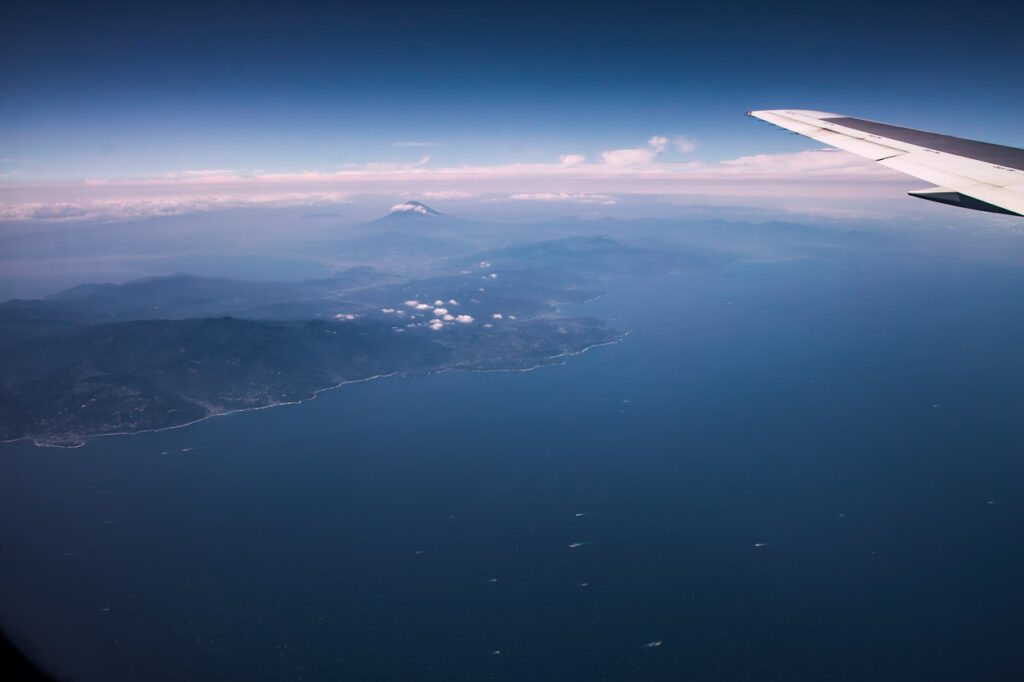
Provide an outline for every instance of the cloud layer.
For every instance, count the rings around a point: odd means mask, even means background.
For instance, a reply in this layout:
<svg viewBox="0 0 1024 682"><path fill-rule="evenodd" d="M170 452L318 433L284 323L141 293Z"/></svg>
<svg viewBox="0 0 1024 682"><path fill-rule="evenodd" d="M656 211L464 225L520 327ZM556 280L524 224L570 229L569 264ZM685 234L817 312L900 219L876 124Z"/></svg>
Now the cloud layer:
<svg viewBox="0 0 1024 682"><path fill-rule="evenodd" d="M347 202L360 195L414 195L428 199L449 200L489 197L525 201L566 201L612 205L617 195L726 195L738 197L789 196L869 196L901 176L853 155L840 152L816 151L750 156L715 162L660 160L666 150L691 151L694 143L684 138L654 135L642 146L600 152L599 160L589 161L581 154L562 154L556 162L489 165L434 166L428 155L413 163L374 163L346 166L338 170L283 173L223 170L185 170L160 177L131 180L88 180L81 184L52 185L0 183L0 220L119 220L248 206L292 206Z"/></svg>

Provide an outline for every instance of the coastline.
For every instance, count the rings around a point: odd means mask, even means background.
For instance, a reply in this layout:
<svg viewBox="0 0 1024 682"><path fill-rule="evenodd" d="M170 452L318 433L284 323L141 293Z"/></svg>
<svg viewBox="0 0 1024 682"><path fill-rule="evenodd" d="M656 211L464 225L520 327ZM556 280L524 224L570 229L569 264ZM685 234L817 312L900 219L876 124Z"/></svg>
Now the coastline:
<svg viewBox="0 0 1024 682"><path fill-rule="evenodd" d="M82 437L83 440L68 444L49 442L41 442L30 436L0 441L0 445L28 440L37 448L53 448L70 450L83 447L88 439L118 436L127 436L146 433L155 433L184 428L214 418L228 415L261 410L288 405L297 405L313 400L321 393L338 389L343 386L396 376L409 376L400 372L391 372L358 379L346 380L333 385L314 390L309 397L292 401L275 402L265 405L210 413L199 418L185 423L153 429L143 429L135 431L122 431L91 434ZM485 373L492 372L529 372L547 366L565 364L554 362L560 359L581 355L590 349L619 343L631 333L628 329L613 340L589 345L577 351L568 352L549 357L546 362L524 368L466 369L452 367L425 372L425 375L441 374L452 371L464 371Z"/></svg>

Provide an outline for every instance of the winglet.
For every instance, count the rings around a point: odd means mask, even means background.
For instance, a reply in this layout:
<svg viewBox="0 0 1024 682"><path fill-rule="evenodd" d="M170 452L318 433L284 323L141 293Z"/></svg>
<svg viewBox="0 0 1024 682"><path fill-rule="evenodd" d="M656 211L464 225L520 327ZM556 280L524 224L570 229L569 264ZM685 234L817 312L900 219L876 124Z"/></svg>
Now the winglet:
<svg viewBox="0 0 1024 682"><path fill-rule="evenodd" d="M944 204L988 212L1010 215L1021 215L1014 212L963 194L954 190L943 187L932 187L919 190L909 191L907 195Z"/></svg>

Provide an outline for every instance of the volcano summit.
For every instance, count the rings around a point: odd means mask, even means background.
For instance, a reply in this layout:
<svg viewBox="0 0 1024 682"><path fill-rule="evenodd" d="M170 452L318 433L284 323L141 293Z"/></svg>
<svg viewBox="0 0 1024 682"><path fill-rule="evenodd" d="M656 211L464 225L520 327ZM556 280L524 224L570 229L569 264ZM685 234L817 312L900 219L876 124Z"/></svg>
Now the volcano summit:
<svg viewBox="0 0 1024 682"><path fill-rule="evenodd" d="M443 216L444 214L431 208L420 202L416 201L409 201L393 206L389 212L389 216Z"/></svg>

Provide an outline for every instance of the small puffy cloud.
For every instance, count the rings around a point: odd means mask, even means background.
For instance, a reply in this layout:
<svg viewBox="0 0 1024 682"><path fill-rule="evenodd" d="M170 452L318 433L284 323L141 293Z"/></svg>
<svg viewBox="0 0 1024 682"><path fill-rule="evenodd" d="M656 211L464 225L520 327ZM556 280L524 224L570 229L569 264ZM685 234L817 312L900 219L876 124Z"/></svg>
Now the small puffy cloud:
<svg viewBox="0 0 1024 682"><path fill-rule="evenodd" d="M643 166L649 164L666 149L669 141L666 137L655 135L648 140L648 147L642 148L624 149L604 151L601 155L607 165L620 168L625 167Z"/></svg>
<svg viewBox="0 0 1024 682"><path fill-rule="evenodd" d="M585 155L579 154L562 154L559 158L563 166L576 166L584 162L586 159Z"/></svg>
<svg viewBox="0 0 1024 682"><path fill-rule="evenodd" d="M381 308L381 312L387 314L396 313L395 309L391 308Z"/></svg>
<svg viewBox="0 0 1024 682"><path fill-rule="evenodd" d="M443 320L448 321L452 321L456 319L453 315L445 313L442 317Z"/></svg>
<svg viewBox="0 0 1024 682"><path fill-rule="evenodd" d="M429 326L432 330L436 331L444 327L444 323L438 319L430 321Z"/></svg>
<svg viewBox="0 0 1024 682"><path fill-rule="evenodd" d="M478 266L483 269L484 268L488 268L492 265L490 263L485 261L481 261Z"/></svg>
<svg viewBox="0 0 1024 682"><path fill-rule="evenodd" d="M403 303L408 307L415 307L419 305L419 301L414 299L412 300L408 300Z"/></svg>
<svg viewBox="0 0 1024 682"><path fill-rule="evenodd" d="M475 320L472 316L465 314L461 314L456 316L455 320L459 323L466 324L470 324Z"/></svg>
<svg viewBox="0 0 1024 682"><path fill-rule="evenodd" d="M495 273L490 273L489 276L490 279L495 279L499 276Z"/></svg>
<svg viewBox="0 0 1024 682"><path fill-rule="evenodd" d="M433 314L438 317L446 315L450 312L447 309L442 307L438 307L433 310Z"/></svg>
<svg viewBox="0 0 1024 682"><path fill-rule="evenodd" d="M483 326L486 328L493 328L493 324L489 323L485 323Z"/></svg>
<svg viewBox="0 0 1024 682"><path fill-rule="evenodd" d="M672 144L679 152L686 153L693 152L696 148L696 143L683 136L678 136L672 139Z"/></svg>
<svg viewBox="0 0 1024 682"><path fill-rule="evenodd" d="M502 319L503 317L503 315L499 313L495 313L491 315L493 319Z"/></svg>
<svg viewBox="0 0 1024 682"><path fill-rule="evenodd" d="M340 313L335 315L335 318L339 320L348 320L346 321L354 320L356 316L352 314Z"/></svg>
<svg viewBox="0 0 1024 682"><path fill-rule="evenodd" d="M432 306L426 303L419 303L414 307L418 310L426 310L431 308Z"/></svg>
<svg viewBox="0 0 1024 682"><path fill-rule="evenodd" d="M455 306L459 305L458 301L457 301L454 299L450 299L448 302L448 304Z"/></svg>
<svg viewBox="0 0 1024 682"><path fill-rule="evenodd" d="M651 137L648 141L649 146L658 153L664 152L669 140L665 137L656 135Z"/></svg>
<svg viewBox="0 0 1024 682"><path fill-rule="evenodd" d="M439 299L438 299L434 301L434 306L440 306L444 305L444 301Z"/></svg>

